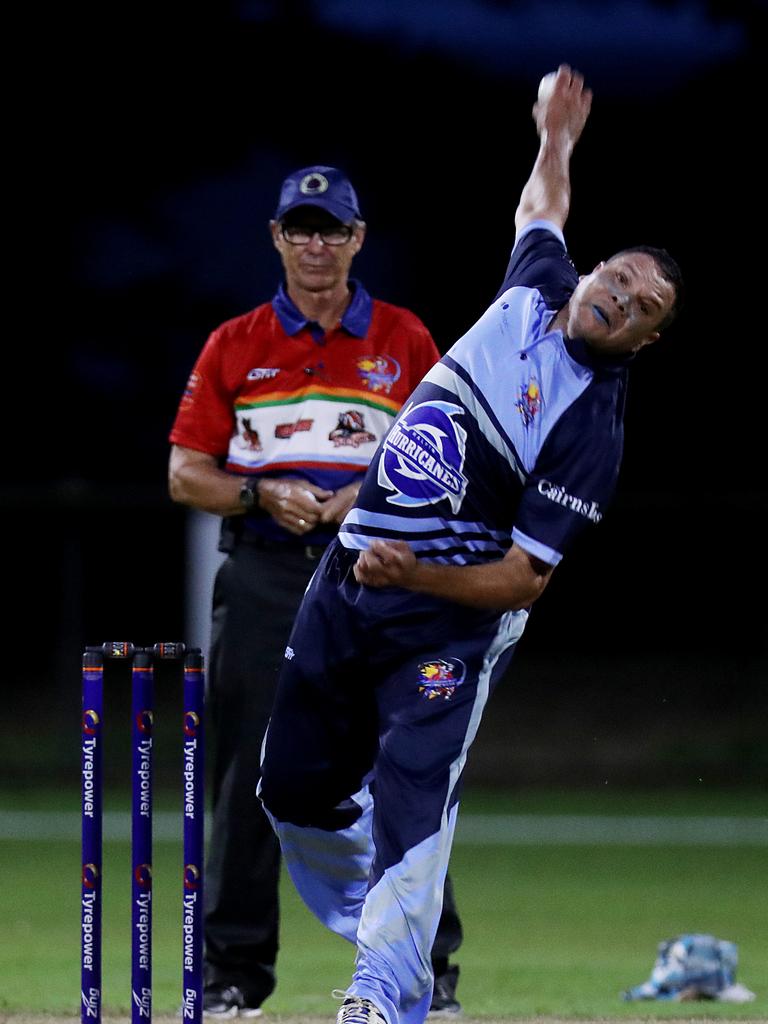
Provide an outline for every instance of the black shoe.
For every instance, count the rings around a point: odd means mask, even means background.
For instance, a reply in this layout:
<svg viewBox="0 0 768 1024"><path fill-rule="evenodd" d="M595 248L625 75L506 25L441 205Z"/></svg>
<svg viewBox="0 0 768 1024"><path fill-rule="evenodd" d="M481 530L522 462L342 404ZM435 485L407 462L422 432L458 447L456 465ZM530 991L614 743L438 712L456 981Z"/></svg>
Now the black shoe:
<svg viewBox="0 0 768 1024"><path fill-rule="evenodd" d="M461 1014L461 1004L454 998L459 974L458 964L450 967L442 974L435 977L432 1001L428 1013L429 1017L456 1015Z"/></svg>
<svg viewBox="0 0 768 1024"><path fill-rule="evenodd" d="M204 989L203 1010L204 1016L208 1018L227 1019L238 1017L249 1018L261 1017L263 1011L257 1006L249 1006L242 990L234 985L225 986L219 985L212 985Z"/></svg>

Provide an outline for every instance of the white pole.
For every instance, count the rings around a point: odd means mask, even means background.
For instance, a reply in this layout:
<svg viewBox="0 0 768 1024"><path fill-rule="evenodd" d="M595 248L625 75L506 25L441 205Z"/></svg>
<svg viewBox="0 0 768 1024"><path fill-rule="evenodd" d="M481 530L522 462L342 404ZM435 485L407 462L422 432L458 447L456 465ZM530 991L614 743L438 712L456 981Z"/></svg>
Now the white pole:
<svg viewBox="0 0 768 1024"><path fill-rule="evenodd" d="M211 608L213 585L216 572L226 555L217 549L222 517L188 508L186 522L185 641L188 645L200 647L207 661L210 644Z"/></svg>

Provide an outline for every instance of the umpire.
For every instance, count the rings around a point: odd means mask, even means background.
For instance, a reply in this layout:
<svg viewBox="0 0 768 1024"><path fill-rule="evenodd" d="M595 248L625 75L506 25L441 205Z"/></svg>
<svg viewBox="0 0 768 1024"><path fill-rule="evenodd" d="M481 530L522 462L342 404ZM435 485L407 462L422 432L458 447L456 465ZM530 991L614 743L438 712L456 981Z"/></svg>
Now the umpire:
<svg viewBox="0 0 768 1024"><path fill-rule="evenodd" d="M366 231L352 184L338 168L312 165L292 173L284 181L270 230L285 276L272 300L219 326L210 335L188 379L170 435L169 491L174 501L223 517L219 548L227 554L215 580L209 665L209 705L214 733L213 820L206 876L204 1011L208 1017L255 1017L277 984L279 844L255 794L261 741L269 718L279 670L296 610L320 557L354 502L368 463L405 399L440 355L427 329L412 312L371 297L360 282L349 277L352 261L363 245ZM461 944L462 930L447 880L443 913L432 954L436 980L432 1012L448 1014L461 1010L455 996L458 969L448 958Z"/></svg>

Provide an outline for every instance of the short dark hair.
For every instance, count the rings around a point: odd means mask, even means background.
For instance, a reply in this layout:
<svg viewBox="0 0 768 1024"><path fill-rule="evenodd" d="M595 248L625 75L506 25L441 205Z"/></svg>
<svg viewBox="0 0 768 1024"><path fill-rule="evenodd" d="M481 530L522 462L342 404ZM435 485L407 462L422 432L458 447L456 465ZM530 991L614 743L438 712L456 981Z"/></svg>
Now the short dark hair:
<svg viewBox="0 0 768 1024"><path fill-rule="evenodd" d="M631 253L644 253L654 259L661 274L673 287L675 292L675 300L670 310L658 325L659 330L666 328L676 319L683 306L685 288L680 268L677 263L665 249L646 245L639 245L626 248L616 253L608 259L607 263L620 256Z"/></svg>

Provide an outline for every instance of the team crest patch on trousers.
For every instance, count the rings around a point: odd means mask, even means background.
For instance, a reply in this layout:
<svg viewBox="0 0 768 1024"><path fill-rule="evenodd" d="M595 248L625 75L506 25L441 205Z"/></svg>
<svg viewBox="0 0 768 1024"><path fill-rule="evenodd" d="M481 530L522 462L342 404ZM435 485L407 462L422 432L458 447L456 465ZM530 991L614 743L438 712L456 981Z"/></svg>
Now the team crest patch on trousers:
<svg viewBox="0 0 768 1024"><path fill-rule="evenodd" d="M428 700L440 699L449 700L453 695L457 687L463 683L466 673L466 665L459 659L437 659L420 663L418 669L420 679L418 690Z"/></svg>

